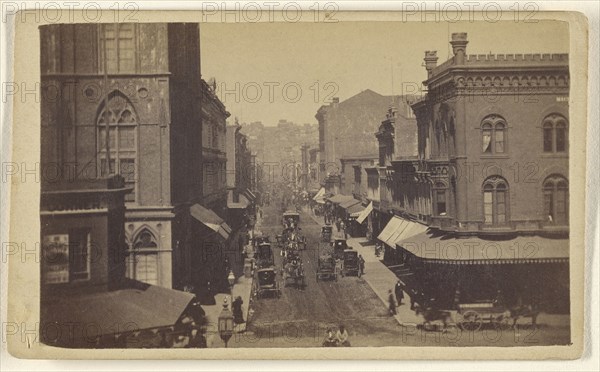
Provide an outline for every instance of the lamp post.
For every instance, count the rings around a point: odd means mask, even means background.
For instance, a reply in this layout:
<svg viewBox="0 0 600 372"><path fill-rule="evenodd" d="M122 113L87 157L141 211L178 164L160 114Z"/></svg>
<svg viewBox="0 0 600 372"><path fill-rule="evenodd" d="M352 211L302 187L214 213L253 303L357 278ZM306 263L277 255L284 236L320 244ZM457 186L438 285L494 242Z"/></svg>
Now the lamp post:
<svg viewBox="0 0 600 372"><path fill-rule="evenodd" d="M218 330L221 338L225 344L226 349L227 348L228 342L231 337L233 333L233 313L229 310L227 298L226 297L223 303L223 308L218 318Z"/></svg>

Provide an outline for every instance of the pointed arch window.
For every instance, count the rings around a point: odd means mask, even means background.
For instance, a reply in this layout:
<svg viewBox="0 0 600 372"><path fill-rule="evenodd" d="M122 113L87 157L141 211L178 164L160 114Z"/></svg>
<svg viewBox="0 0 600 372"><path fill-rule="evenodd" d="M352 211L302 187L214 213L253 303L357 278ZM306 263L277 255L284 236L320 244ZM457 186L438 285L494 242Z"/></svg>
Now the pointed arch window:
<svg viewBox="0 0 600 372"><path fill-rule="evenodd" d="M154 234L145 228L135 238L132 245L133 251L129 254L133 254L133 259L129 260L130 267L128 271L131 278L148 284L155 285L159 285L158 245Z"/></svg>
<svg viewBox="0 0 600 372"><path fill-rule="evenodd" d="M435 214L439 216L443 216L447 215L447 188L445 184L441 182L436 183L434 188L435 204Z"/></svg>
<svg viewBox="0 0 600 372"><path fill-rule="evenodd" d="M543 131L543 150L545 153L562 152L567 152L568 124L566 118L558 114L549 114L543 121L542 127Z"/></svg>
<svg viewBox="0 0 600 372"><path fill-rule="evenodd" d="M544 211L547 222L558 225L566 225L568 222L568 182L566 178L560 175L552 175L545 179L543 184L544 206Z"/></svg>
<svg viewBox="0 0 600 372"><path fill-rule="evenodd" d="M504 178L497 176L488 177L484 182L483 189L484 223L490 225L503 225L507 223L509 219L508 216L508 184Z"/></svg>
<svg viewBox="0 0 600 372"><path fill-rule="evenodd" d="M485 154L502 154L506 152L507 126L506 121L501 117L497 115L490 115L483 119L481 126L482 140L482 152Z"/></svg>
<svg viewBox="0 0 600 372"><path fill-rule="evenodd" d="M136 194L137 136L137 117L134 109L129 100L120 94L114 94L109 99L107 105L103 106L97 118L98 138L99 167L101 176L105 177L112 174L120 174L125 180L125 186L133 189L131 192L125 195L125 202L136 202ZM108 142L108 151L106 144L107 135L106 132L107 120L109 125Z"/></svg>

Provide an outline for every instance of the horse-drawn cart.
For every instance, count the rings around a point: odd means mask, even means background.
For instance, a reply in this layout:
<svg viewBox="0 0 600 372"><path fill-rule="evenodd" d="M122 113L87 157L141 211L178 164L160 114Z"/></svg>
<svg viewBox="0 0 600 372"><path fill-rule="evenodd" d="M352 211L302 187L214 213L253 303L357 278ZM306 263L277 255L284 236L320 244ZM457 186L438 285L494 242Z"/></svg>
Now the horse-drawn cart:
<svg viewBox="0 0 600 372"><path fill-rule="evenodd" d="M265 268L263 269L257 270L257 278L255 286L255 294L257 299L262 297L266 294L274 294L278 298L280 297L281 293L277 279L277 273L275 268Z"/></svg>
<svg viewBox="0 0 600 372"><path fill-rule="evenodd" d="M334 258L331 254L326 254L320 256L318 260L318 266L316 274L316 281L323 280L324 278L331 279L337 281L338 277L338 274L336 262Z"/></svg>
<svg viewBox="0 0 600 372"><path fill-rule="evenodd" d="M480 329L484 323L490 324L495 328L506 328L510 327L512 319L510 310L505 307L492 302L478 302L476 303L458 304L457 324L464 330L471 331L476 331Z"/></svg>

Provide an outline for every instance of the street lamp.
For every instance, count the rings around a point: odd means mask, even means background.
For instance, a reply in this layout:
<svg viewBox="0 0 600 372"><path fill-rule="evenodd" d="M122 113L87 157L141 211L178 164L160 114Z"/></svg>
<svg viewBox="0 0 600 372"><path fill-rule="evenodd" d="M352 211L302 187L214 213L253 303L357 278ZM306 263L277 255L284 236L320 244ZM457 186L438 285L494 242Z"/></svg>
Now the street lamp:
<svg viewBox="0 0 600 372"><path fill-rule="evenodd" d="M232 312L229 310L227 298L225 298L223 304L223 308L218 318L218 330L221 338L225 344L226 349L227 348L228 342L231 337L233 333L233 329L234 325Z"/></svg>

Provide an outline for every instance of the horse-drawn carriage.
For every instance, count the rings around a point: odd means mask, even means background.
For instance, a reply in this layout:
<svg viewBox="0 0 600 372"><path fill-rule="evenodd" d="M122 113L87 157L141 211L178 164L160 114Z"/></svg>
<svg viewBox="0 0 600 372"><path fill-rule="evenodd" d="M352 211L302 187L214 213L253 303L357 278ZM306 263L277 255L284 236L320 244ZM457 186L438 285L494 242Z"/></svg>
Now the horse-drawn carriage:
<svg viewBox="0 0 600 372"><path fill-rule="evenodd" d="M332 244L333 250L333 258L343 260L344 258L344 251L348 249L348 245L347 244L346 239L336 238Z"/></svg>
<svg viewBox="0 0 600 372"><path fill-rule="evenodd" d="M297 289L304 289L306 284L305 279L305 273L304 268L302 262L298 257L294 259L289 261L284 265L283 270L283 277L284 287L287 286L288 281L291 280L294 284Z"/></svg>
<svg viewBox="0 0 600 372"><path fill-rule="evenodd" d="M352 249L345 249L343 252L343 265L342 276L355 275L359 277L361 276L360 263L358 255L358 252Z"/></svg>
<svg viewBox="0 0 600 372"><path fill-rule="evenodd" d="M337 281L338 275L337 267L336 262L334 258L331 254L323 254L318 259L318 265L316 275L316 279L317 281L321 280L325 278L330 279Z"/></svg>
<svg viewBox="0 0 600 372"><path fill-rule="evenodd" d="M257 246L256 254L255 255L256 261L258 268L264 268L274 266L274 255L270 243L262 243Z"/></svg>
<svg viewBox="0 0 600 372"><path fill-rule="evenodd" d="M331 225L325 225L327 226L322 226L321 231L321 241L329 243L331 240L333 229Z"/></svg>
<svg viewBox="0 0 600 372"><path fill-rule="evenodd" d="M282 219L283 221L283 225L287 228L293 228L298 226L300 219L300 214L294 211L288 210L283 213Z"/></svg>
<svg viewBox="0 0 600 372"><path fill-rule="evenodd" d="M279 298L281 293L277 279L277 273L275 268L265 268L257 270L257 278L255 286L255 294L256 298L260 298L267 294L273 294Z"/></svg>
<svg viewBox="0 0 600 372"><path fill-rule="evenodd" d="M489 302L480 302L464 304L458 304L457 324L464 330L469 331L476 331L480 329L485 322L491 325L495 328L509 328L512 320L511 311L504 306L491 301Z"/></svg>

